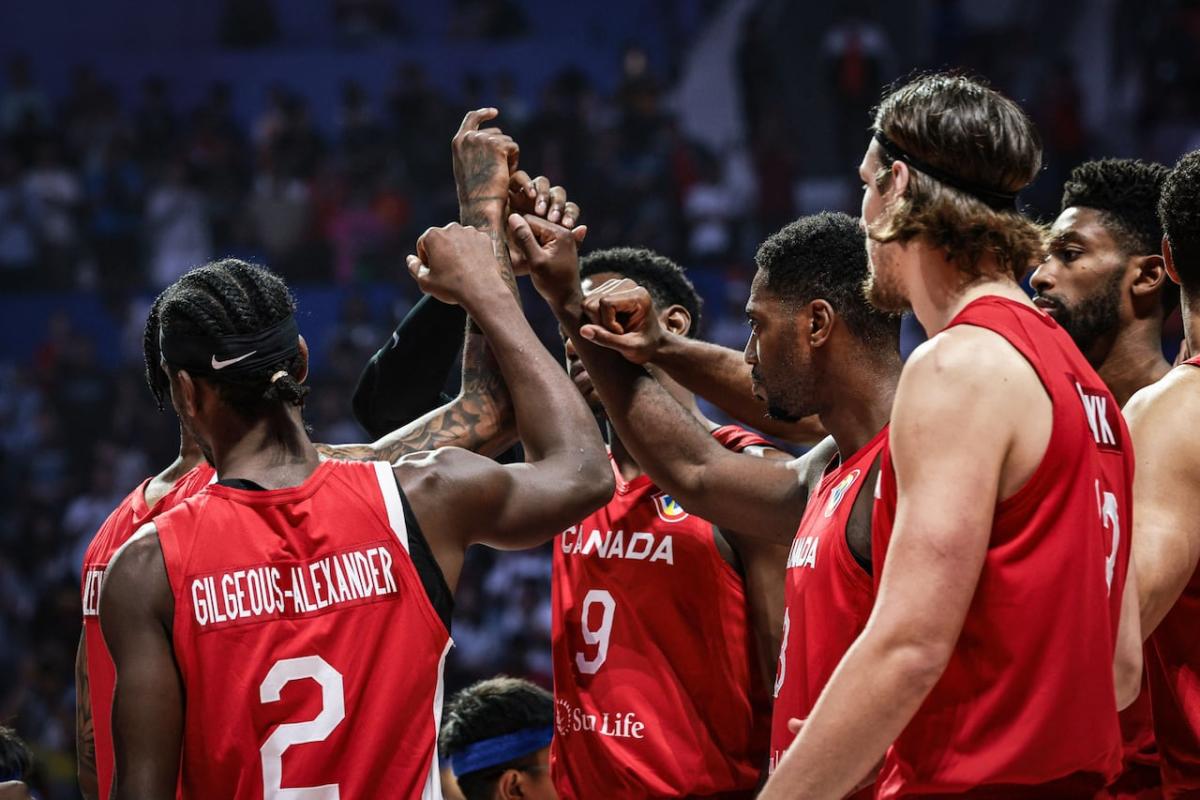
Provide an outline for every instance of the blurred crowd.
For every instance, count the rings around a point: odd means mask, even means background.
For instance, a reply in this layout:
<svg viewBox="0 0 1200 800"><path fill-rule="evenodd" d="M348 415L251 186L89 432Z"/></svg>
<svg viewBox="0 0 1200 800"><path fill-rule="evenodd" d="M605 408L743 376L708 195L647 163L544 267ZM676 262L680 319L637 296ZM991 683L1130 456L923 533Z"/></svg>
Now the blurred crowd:
<svg viewBox="0 0 1200 800"><path fill-rule="evenodd" d="M746 138L733 153L691 139L668 101L679 64L659 75L642 49L626 46L614 92L600 92L582 70L566 69L528 98L512 74L466 75L457 93L436 89L418 63L399 63L387 92L377 96L348 80L334 109L313 109L301 83L272 87L250 120L233 112L236 85L215 82L197 107L180 108L167 81L148 74L137 96L121 96L98 65L77 65L65 96L50 96L28 57L9 56L0 88L0 293L95 291L123 331L120 367L101 367L94 340L65 313L51 316L39 345L24 358L0 363L0 720L12 724L33 746L43 798L73 797L74 655L79 632L79 568L84 547L106 516L134 485L172 460L178 442L173 415L156 412L140 372L141 331L149 296L191 267L222 254L269 264L294 284L343 287L348 298L335 318L307 414L318 441L345 442L363 438L347 407L359 369L415 298L405 280L386 310L365 301L354 287L397 280L403 258L422 229L457 217L448 142L466 109L492 104L502 109L498 123L520 143L522 165L563 185L583 208L591 248L630 243L654 248L688 265L705 295L708 338L741 348L745 334L741 309L756 241L798 214L829 207L857 211L854 175L871 107L882 85L915 67L955 63L974 68L1023 101L1039 122L1046 144L1046 172L1024 199L1044 215L1056 211L1062 179L1073 165L1095 155L1138 155L1171 164L1182 151L1200 146L1200 2L1110 2L1109 40L1097 41L1116 91L1105 114L1088 113L1080 80L1087 66L1050 47L1037 14L982 22L963 2L934 1L920 26L930 46L915 60L865 3L848 3L808 57L829 116L816 126L824 138L813 142L801 105L783 103L793 73L780 49L796 4L760 2L744 22L738 60ZM447 689L502 671L549 683L549 561L546 549L517 554L473 553L460 582L453 632L457 645L447 662ZM388 2L338 3L345 36L372 35L403 23L386 15ZM510 39L508 4L477 2L463 18L471 36ZM1058 14L1087 5L1066 2Z"/></svg>

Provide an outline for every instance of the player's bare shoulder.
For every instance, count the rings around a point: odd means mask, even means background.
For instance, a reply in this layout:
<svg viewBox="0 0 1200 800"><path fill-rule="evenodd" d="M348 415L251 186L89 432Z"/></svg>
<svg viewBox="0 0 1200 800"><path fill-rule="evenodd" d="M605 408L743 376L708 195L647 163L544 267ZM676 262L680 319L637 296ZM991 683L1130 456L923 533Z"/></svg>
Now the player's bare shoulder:
<svg viewBox="0 0 1200 800"><path fill-rule="evenodd" d="M1123 411L1135 441L1143 440L1148 436L1185 443L1187 451L1195 451L1193 437L1188 435L1189 427L1186 421L1195 419L1200 413L1200 370L1197 366L1185 364L1176 367L1161 379L1135 393L1126 404Z"/></svg>
<svg viewBox="0 0 1200 800"><path fill-rule="evenodd" d="M915 349L906 363L901 378L901 383L919 381L931 391L946 387L945 382L968 386L987 385L989 389L995 389L997 381L1017 381L1035 387L1041 386L1036 371L1019 351L999 333L979 326L964 324L943 330Z"/></svg>

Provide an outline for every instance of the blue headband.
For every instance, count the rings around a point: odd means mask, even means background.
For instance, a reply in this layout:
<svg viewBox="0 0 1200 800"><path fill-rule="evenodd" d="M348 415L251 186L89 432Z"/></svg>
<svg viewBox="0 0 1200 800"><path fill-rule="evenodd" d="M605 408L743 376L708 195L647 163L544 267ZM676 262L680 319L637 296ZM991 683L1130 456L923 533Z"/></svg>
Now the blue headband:
<svg viewBox="0 0 1200 800"><path fill-rule="evenodd" d="M550 744L553 734L553 726L549 725L539 728L528 728L500 736L473 742L449 757L450 766L456 778L464 775L507 763L516 759L538 751Z"/></svg>

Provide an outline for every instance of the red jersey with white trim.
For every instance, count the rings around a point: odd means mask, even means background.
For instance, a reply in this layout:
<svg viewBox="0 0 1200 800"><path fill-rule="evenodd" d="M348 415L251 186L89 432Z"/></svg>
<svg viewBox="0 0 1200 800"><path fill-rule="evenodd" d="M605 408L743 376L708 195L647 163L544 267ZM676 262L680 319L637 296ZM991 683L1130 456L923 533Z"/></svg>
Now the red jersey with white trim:
<svg viewBox="0 0 1200 800"><path fill-rule="evenodd" d="M442 700L442 666L451 642L411 560L403 501L389 463L355 462L324 461L302 485L279 490L247 491L217 484L155 520L175 601L173 644L187 699L180 783L182 798L272 799L289 796L358 798L362 797L441 798L436 747Z"/></svg>
<svg viewBox="0 0 1200 800"><path fill-rule="evenodd" d="M553 558L553 652L557 727L551 748L551 774L559 796L565 799L751 796L766 762L769 712L749 629L743 580L718 552L713 524L690 514L644 475L626 483L617 471L617 491L609 504L559 535ZM733 425L712 432L720 442L734 451L770 443Z"/></svg>
<svg viewBox="0 0 1200 800"><path fill-rule="evenodd" d="M1164 798L1200 797L1200 626L1200 567L1192 575L1179 598L1150 637L1146 652L1156 737L1160 755ZM1200 367L1200 356L1184 362L1189 368Z"/></svg>
<svg viewBox="0 0 1200 800"><path fill-rule="evenodd" d="M151 507L146 506L145 491L151 479L147 478L111 513L88 546L83 560L81 593L83 614L83 633L88 675L88 692L91 705L96 766L100 800L107 800L111 789L114 761L111 721L111 709L115 680L115 669L101 632L98 617L100 588L106 568L113 555L142 525L200 491L214 479L215 471L206 463L202 463L185 474Z"/></svg>
<svg viewBox="0 0 1200 800"><path fill-rule="evenodd" d="M1065 332L1043 311L992 295L971 302L950 324L982 327L1003 336L1034 368L1054 406L1052 432L1043 460L1018 493L997 504L989 544L976 592L945 672L886 756L876 795L881 798L930 795L1069 798L1095 796L1121 769L1122 745L1116 710L1113 665L1121 601L1130 555L1133 459L1128 431L1114 398ZM884 450L873 520L873 557L878 584L895 520L897 488L890 450Z"/></svg>
<svg viewBox="0 0 1200 800"><path fill-rule="evenodd" d="M889 430L886 425L871 441L844 461L832 464L808 502L787 561L783 636L777 669L772 726L770 767L772 771L795 736L786 726L790 718L806 719L837 665L865 625L875 599L872 578L856 560L847 542L847 528L855 502L867 481L868 474L884 448ZM867 798L875 795L871 787L853 796Z"/></svg>

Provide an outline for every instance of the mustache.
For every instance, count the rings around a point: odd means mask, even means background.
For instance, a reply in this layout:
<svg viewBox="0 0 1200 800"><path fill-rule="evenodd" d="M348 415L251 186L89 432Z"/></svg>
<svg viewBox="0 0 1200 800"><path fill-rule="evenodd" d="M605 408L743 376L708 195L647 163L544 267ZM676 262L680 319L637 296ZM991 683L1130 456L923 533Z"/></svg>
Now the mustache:
<svg viewBox="0 0 1200 800"><path fill-rule="evenodd" d="M1033 300L1036 301L1040 300L1045 303L1048 303L1056 309L1061 310L1065 310L1065 305L1061 299L1053 295L1039 293L1034 295Z"/></svg>

